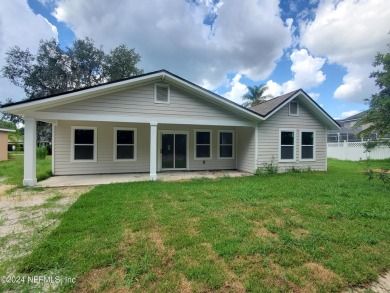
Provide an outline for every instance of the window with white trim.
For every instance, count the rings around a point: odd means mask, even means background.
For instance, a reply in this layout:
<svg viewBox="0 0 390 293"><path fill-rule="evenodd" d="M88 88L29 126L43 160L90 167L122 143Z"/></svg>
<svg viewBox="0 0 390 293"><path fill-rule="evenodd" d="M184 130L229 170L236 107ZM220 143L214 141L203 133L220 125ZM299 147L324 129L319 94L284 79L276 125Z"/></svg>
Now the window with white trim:
<svg viewBox="0 0 390 293"><path fill-rule="evenodd" d="M155 103L162 103L169 104L170 102L170 85L162 83L156 83L154 89L155 89L154 94Z"/></svg>
<svg viewBox="0 0 390 293"><path fill-rule="evenodd" d="M195 130L195 159L211 159L212 149L211 150L211 145L212 135L210 130Z"/></svg>
<svg viewBox="0 0 390 293"><path fill-rule="evenodd" d="M124 128L114 128L114 160L120 161L125 160L136 160L136 138L137 136L136 129Z"/></svg>
<svg viewBox="0 0 390 293"><path fill-rule="evenodd" d="M294 161L295 159L295 130L280 130L280 153L279 157L280 161Z"/></svg>
<svg viewBox="0 0 390 293"><path fill-rule="evenodd" d="M302 130L301 133L301 160L314 160L315 158L315 133L314 131L310 131Z"/></svg>
<svg viewBox="0 0 390 293"><path fill-rule="evenodd" d="M234 157L234 132L232 131L219 131L219 147L218 154L219 158L224 159L233 159Z"/></svg>
<svg viewBox="0 0 390 293"><path fill-rule="evenodd" d="M97 150L96 152L97 138L97 127L72 127L72 156L71 161L89 161L96 162L96 157Z"/></svg>
<svg viewBox="0 0 390 293"><path fill-rule="evenodd" d="M289 104L289 115L292 116L298 116L299 114L299 105L297 101L291 101Z"/></svg>

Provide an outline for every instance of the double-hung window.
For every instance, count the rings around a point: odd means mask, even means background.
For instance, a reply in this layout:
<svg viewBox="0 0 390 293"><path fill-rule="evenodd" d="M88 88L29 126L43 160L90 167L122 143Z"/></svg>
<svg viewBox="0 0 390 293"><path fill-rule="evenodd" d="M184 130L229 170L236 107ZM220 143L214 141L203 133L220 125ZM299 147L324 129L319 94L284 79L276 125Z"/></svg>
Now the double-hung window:
<svg viewBox="0 0 390 293"><path fill-rule="evenodd" d="M212 137L211 130L195 130L195 159L211 159L212 155L211 145L211 141Z"/></svg>
<svg viewBox="0 0 390 293"><path fill-rule="evenodd" d="M279 160L282 161L295 161L295 130L280 130L280 141Z"/></svg>
<svg viewBox="0 0 390 293"><path fill-rule="evenodd" d="M302 130L301 133L301 160L315 160L315 132L310 130Z"/></svg>
<svg viewBox="0 0 390 293"><path fill-rule="evenodd" d="M137 137L136 129L122 128L114 128L114 160L118 161L127 160L127 161L132 160L136 160L136 135Z"/></svg>
<svg viewBox="0 0 390 293"><path fill-rule="evenodd" d="M75 161L96 162L97 160L97 127L71 127L72 135L72 140L71 161Z"/></svg>
<svg viewBox="0 0 390 293"><path fill-rule="evenodd" d="M219 153L219 158L224 159L233 159L234 157L234 132L232 131L219 131L219 148L218 155Z"/></svg>

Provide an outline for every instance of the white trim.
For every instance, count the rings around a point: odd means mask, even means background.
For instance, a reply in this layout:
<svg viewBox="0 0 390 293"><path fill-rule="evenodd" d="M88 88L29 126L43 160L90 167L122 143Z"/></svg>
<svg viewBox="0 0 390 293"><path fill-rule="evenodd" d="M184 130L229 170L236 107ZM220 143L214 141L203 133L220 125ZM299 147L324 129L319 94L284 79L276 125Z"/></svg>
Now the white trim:
<svg viewBox="0 0 390 293"><path fill-rule="evenodd" d="M316 130L314 129L300 129L299 133L300 137L300 144L299 148L300 152L300 161L316 161ZM302 159L302 147L305 146L310 146L308 145L303 145L302 142L302 133L305 132L312 132L313 134L313 158L307 159Z"/></svg>
<svg viewBox="0 0 390 293"><path fill-rule="evenodd" d="M0 132L16 132L16 130L10 129L1 129L0 127Z"/></svg>
<svg viewBox="0 0 390 293"><path fill-rule="evenodd" d="M212 130L210 129L194 129L194 160L211 160L212 158ZM205 146L208 145L209 145L210 149L210 156L208 157L199 157L199 159L196 155L196 153L197 145L198 145L196 140L197 138L197 132L208 132L210 135L210 144L201 144Z"/></svg>
<svg viewBox="0 0 390 293"><path fill-rule="evenodd" d="M24 169L23 186L32 186L36 185L37 181L36 174L36 124L37 124L35 119L30 117L25 117L24 120L25 124L24 141Z"/></svg>
<svg viewBox="0 0 390 293"><path fill-rule="evenodd" d="M256 125L255 128L255 147L255 153L254 160L255 158L254 166L254 170L257 170L258 166L259 149L259 125Z"/></svg>
<svg viewBox="0 0 390 293"><path fill-rule="evenodd" d="M235 159L235 131L233 130L218 130L218 159ZM220 135L221 131L223 133L232 133L232 157L221 157L220 154L220 145L221 147L220 139ZM226 145L228 145L227 143Z"/></svg>
<svg viewBox="0 0 390 293"><path fill-rule="evenodd" d="M158 141L157 134L157 125L159 125L155 122L151 122L150 125L150 179L152 180L156 180L157 178L157 139Z"/></svg>
<svg viewBox="0 0 390 293"><path fill-rule="evenodd" d="M114 143L113 160L115 162L122 162L137 161L137 128L116 127L114 127L114 128L114 138L113 145ZM134 148L133 159L118 159L117 156L117 145L118 147L117 140L117 132L118 130L131 131L133 131L134 144L127 144L130 146L132 145Z"/></svg>
<svg viewBox="0 0 390 293"><path fill-rule="evenodd" d="M297 132L296 129L282 128L280 128L279 131L279 144L278 142L279 156L278 161L281 162L295 162L296 160L296 146L297 142L296 133ZM292 132L294 133L293 152L293 159L282 159L281 156L281 146L282 148L281 141L281 133L284 132ZM286 146L288 146L287 144Z"/></svg>
<svg viewBox="0 0 390 293"><path fill-rule="evenodd" d="M53 122L52 127L52 142L51 146L52 154L52 174L54 177L55 173L55 128L58 124L58 121L55 125Z"/></svg>
<svg viewBox="0 0 390 293"><path fill-rule="evenodd" d="M154 86L154 103L159 104L170 104L170 85L165 83L155 83ZM167 88L167 101L158 100L157 97L157 89L158 87Z"/></svg>
<svg viewBox="0 0 390 293"><path fill-rule="evenodd" d="M97 127L85 126L71 126L71 157L70 162L75 163L96 163L97 161ZM75 160L74 157L74 145L75 147L74 140L74 133L76 129L85 130L94 130L94 141L93 148L94 152L93 156L93 160Z"/></svg>
<svg viewBox="0 0 390 293"><path fill-rule="evenodd" d="M83 121L116 122L143 123L150 124L150 121L154 121L159 124L169 124L192 125L219 126L226 126L230 127L239 126L244 126L246 127L253 126L253 122L249 121L245 121L226 119L227 120L217 119L193 119L183 118L163 117L142 115L138 116L130 115L120 115L84 114L66 113L44 112L33 112L34 116L37 120L46 119L71 120Z"/></svg>
<svg viewBox="0 0 390 293"><path fill-rule="evenodd" d="M295 101L293 100L289 102L289 116L299 116L299 105L298 101ZM297 109L297 113L291 113L291 106L292 104L296 104Z"/></svg>
<svg viewBox="0 0 390 293"><path fill-rule="evenodd" d="M158 133L158 146L159 150L158 155L158 169L159 171L182 170L189 170L189 131L168 130L159 130ZM172 135L179 134L185 134L186 136L186 168L162 168L162 151L161 153L162 147L162 135L164 134L174 134Z"/></svg>

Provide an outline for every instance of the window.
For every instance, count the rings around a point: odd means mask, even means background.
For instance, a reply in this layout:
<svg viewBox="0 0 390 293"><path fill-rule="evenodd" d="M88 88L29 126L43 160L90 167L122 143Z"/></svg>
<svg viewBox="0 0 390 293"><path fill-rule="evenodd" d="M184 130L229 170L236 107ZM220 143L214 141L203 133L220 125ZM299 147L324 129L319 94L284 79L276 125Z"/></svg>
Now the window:
<svg viewBox="0 0 390 293"><path fill-rule="evenodd" d="M114 128L114 160L136 160L136 129L120 128Z"/></svg>
<svg viewBox="0 0 390 293"><path fill-rule="evenodd" d="M97 131L97 127L72 127L72 142L71 161L89 161L96 162L96 153Z"/></svg>
<svg viewBox="0 0 390 293"><path fill-rule="evenodd" d="M170 102L170 87L168 84L158 83L156 84L155 85L155 103L162 103L169 104Z"/></svg>
<svg viewBox="0 0 390 293"><path fill-rule="evenodd" d="M292 116L298 116L299 114L299 106L298 102L294 101L293 101L289 103L289 115Z"/></svg>
<svg viewBox="0 0 390 293"><path fill-rule="evenodd" d="M195 130L195 159L211 159L211 139L212 135L210 130Z"/></svg>
<svg viewBox="0 0 390 293"><path fill-rule="evenodd" d="M234 157L234 147L233 143L234 139L233 131L219 131L219 158L228 159L233 159Z"/></svg>
<svg viewBox="0 0 390 293"><path fill-rule="evenodd" d="M295 130L280 130L280 155L279 157L280 161L294 161L295 159Z"/></svg>
<svg viewBox="0 0 390 293"><path fill-rule="evenodd" d="M310 131L302 130L301 133L301 160L314 160L315 158L315 133L314 131Z"/></svg>

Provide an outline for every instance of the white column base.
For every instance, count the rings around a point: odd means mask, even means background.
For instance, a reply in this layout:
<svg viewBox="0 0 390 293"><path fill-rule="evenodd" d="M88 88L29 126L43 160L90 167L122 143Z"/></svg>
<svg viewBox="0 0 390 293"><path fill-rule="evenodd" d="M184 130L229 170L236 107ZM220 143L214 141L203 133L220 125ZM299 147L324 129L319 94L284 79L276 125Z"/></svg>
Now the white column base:
<svg viewBox="0 0 390 293"><path fill-rule="evenodd" d="M157 180L157 174L150 174L150 180L155 181Z"/></svg>
<svg viewBox="0 0 390 293"><path fill-rule="evenodd" d="M24 179L23 182L23 186L33 187L34 186L37 184L37 180L35 179Z"/></svg>

